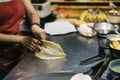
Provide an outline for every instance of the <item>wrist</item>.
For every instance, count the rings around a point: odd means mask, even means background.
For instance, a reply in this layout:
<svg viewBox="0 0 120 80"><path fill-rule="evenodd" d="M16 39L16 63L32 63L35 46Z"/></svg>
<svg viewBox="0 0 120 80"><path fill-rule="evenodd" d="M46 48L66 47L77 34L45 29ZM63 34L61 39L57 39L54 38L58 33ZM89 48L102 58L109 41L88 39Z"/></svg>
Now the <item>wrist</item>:
<svg viewBox="0 0 120 80"><path fill-rule="evenodd" d="M32 23L31 26L35 25L40 26L40 24L38 23Z"/></svg>

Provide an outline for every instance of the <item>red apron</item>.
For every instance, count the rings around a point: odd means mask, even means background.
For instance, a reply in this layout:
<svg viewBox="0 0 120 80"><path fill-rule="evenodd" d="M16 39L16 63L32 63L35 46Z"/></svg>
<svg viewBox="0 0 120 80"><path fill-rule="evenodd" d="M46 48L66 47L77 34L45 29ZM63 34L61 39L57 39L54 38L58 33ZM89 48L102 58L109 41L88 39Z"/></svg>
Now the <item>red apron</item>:
<svg viewBox="0 0 120 80"><path fill-rule="evenodd" d="M23 20L25 12L24 7L22 3L22 0L12 0L8 2L0 2L0 10L1 8L0 13L0 33L9 34L18 35L20 33L19 26L21 21ZM26 50L22 45L13 43L4 43L0 42L0 69L5 71L9 71L20 61L23 56L24 53L26 53Z"/></svg>

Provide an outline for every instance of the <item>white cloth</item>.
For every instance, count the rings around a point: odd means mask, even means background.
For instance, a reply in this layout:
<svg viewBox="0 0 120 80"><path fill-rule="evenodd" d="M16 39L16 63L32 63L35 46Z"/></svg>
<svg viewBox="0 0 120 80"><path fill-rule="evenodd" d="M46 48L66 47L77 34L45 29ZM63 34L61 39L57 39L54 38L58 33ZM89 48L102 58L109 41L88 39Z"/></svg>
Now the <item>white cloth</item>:
<svg viewBox="0 0 120 80"><path fill-rule="evenodd" d="M50 22L45 24L45 29L46 33L51 34L49 35L54 35L65 34L73 32L74 32L78 31L76 30L74 25L71 23L67 21L57 21L53 22Z"/></svg>

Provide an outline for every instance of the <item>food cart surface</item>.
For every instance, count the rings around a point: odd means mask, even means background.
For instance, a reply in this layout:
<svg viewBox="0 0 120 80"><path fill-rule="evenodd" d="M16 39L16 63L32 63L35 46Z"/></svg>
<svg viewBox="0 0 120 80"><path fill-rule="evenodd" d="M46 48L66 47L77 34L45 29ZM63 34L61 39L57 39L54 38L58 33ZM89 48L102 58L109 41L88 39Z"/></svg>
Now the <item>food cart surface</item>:
<svg viewBox="0 0 120 80"><path fill-rule="evenodd" d="M97 61L88 65L79 65L81 60L83 60L92 57L96 55L98 55L98 45L96 37L90 38L86 38L82 36L75 32L76 33L71 33L62 35L50 36L52 35L47 35L47 40L49 40L60 44L62 47L64 51L67 55L66 58L51 60L43 60L38 58L33 54L35 53L28 53L23 60L21 60L18 64L4 79L5 80L44 80L51 77L49 76L50 74L53 78L50 79L55 80L69 80L71 76L72 76L76 73L83 73L89 70L90 70L91 66L92 66L99 62L100 61ZM63 76L64 75L66 76Z"/></svg>

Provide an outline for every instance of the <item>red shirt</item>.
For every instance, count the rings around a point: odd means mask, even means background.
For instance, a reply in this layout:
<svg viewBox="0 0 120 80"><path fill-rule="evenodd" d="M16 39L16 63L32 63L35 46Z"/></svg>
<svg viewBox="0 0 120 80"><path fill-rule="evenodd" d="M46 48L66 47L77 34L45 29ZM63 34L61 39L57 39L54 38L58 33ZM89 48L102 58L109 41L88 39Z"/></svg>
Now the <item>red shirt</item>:
<svg viewBox="0 0 120 80"><path fill-rule="evenodd" d="M0 2L0 10L1 8L0 13L0 33L11 34L17 34L19 31L19 25L22 20L23 20L24 14L25 12L24 7L21 0L12 0L8 2Z"/></svg>
<svg viewBox="0 0 120 80"><path fill-rule="evenodd" d="M12 0L8 2L0 2L0 33L8 34L12 34L15 35L19 33L20 32L19 27L20 24L24 17L25 10L23 4L22 5L22 0ZM13 68L16 63L17 62L19 61L25 52L27 50L24 47L19 44L7 43L3 43L1 44L0 42L0 69L2 70L9 71Z"/></svg>

